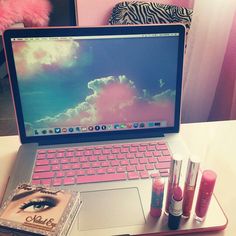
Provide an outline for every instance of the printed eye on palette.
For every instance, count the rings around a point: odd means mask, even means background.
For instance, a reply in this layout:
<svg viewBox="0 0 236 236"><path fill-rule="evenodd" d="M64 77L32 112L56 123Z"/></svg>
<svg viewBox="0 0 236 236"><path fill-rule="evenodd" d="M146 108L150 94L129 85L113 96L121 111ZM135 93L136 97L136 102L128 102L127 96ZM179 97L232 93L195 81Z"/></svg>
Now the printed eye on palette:
<svg viewBox="0 0 236 236"><path fill-rule="evenodd" d="M53 189L40 186L36 186L25 184L20 184L14 192L4 204L0 211L0 233L17 233L23 233L23 235L42 235L55 236L53 235L61 236L66 235L69 230L74 218L79 210L81 205L80 196L79 192L73 191Z"/></svg>

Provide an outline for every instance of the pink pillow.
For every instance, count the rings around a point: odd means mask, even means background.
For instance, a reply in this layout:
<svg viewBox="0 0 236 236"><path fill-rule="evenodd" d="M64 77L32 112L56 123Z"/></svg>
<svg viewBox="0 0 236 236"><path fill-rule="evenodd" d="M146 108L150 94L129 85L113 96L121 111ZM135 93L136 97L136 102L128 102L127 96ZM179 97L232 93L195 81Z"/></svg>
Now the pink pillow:
<svg viewBox="0 0 236 236"><path fill-rule="evenodd" d="M52 9L51 5L49 1L50 0L3 0L2 2L1 0L0 11L0 31L2 31L14 24L18 23L22 23L27 27L47 26L49 21L49 15Z"/></svg>

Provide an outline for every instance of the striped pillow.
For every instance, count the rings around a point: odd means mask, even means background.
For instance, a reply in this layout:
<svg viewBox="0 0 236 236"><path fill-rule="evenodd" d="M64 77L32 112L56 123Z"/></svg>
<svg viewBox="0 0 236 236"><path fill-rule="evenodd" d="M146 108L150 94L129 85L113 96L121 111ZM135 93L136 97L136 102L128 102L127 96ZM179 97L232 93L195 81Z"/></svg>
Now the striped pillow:
<svg viewBox="0 0 236 236"><path fill-rule="evenodd" d="M193 10L189 9L172 5L161 4L154 2L146 2L138 1L124 2L126 1L118 3L114 8L111 15L109 19L109 24L113 25L116 24L152 24L175 23L182 23L186 25L187 31L190 27Z"/></svg>

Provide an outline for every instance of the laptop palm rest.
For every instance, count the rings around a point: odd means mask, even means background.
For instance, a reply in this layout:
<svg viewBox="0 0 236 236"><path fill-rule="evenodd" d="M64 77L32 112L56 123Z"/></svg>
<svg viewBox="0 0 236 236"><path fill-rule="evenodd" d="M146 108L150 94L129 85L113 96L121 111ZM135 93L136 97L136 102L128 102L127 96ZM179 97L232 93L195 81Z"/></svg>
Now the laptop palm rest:
<svg viewBox="0 0 236 236"><path fill-rule="evenodd" d="M78 223L79 231L83 231L90 230L117 227L145 224L145 219L139 193L137 188L124 188L120 189L112 189L99 191L81 192L81 198L83 202L83 205L79 214L79 221Z"/></svg>

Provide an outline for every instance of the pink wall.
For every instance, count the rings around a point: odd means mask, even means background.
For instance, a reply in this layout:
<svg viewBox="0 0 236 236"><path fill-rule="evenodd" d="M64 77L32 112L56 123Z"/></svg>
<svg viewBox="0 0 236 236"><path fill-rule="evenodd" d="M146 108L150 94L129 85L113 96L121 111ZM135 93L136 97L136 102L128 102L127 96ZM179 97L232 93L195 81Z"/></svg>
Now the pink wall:
<svg viewBox="0 0 236 236"><path fill-rule="evenodd" d="M236 11L235 13L234 20L232 26L230 35L225 56L224 61L221 72L219 81L216 92L214 101L209 118L209 120L219 120L236 119L236 113L232 114L231 111L233 103L236 103L233 100L236 87Z"/></svg>
<svg viewBox="0 0 236 236"><path fill-rule="evenodd" d="M121 2L123 1L121 0L77 0L78 12L78 16L79 26L89 26L102 25L106 25L107 23L113 7L114 7L116 3ZM161 3L170 4L187 7L190 8L193 6L193 1L195 0L150 0L150 2L156 2Z"/></svg>

